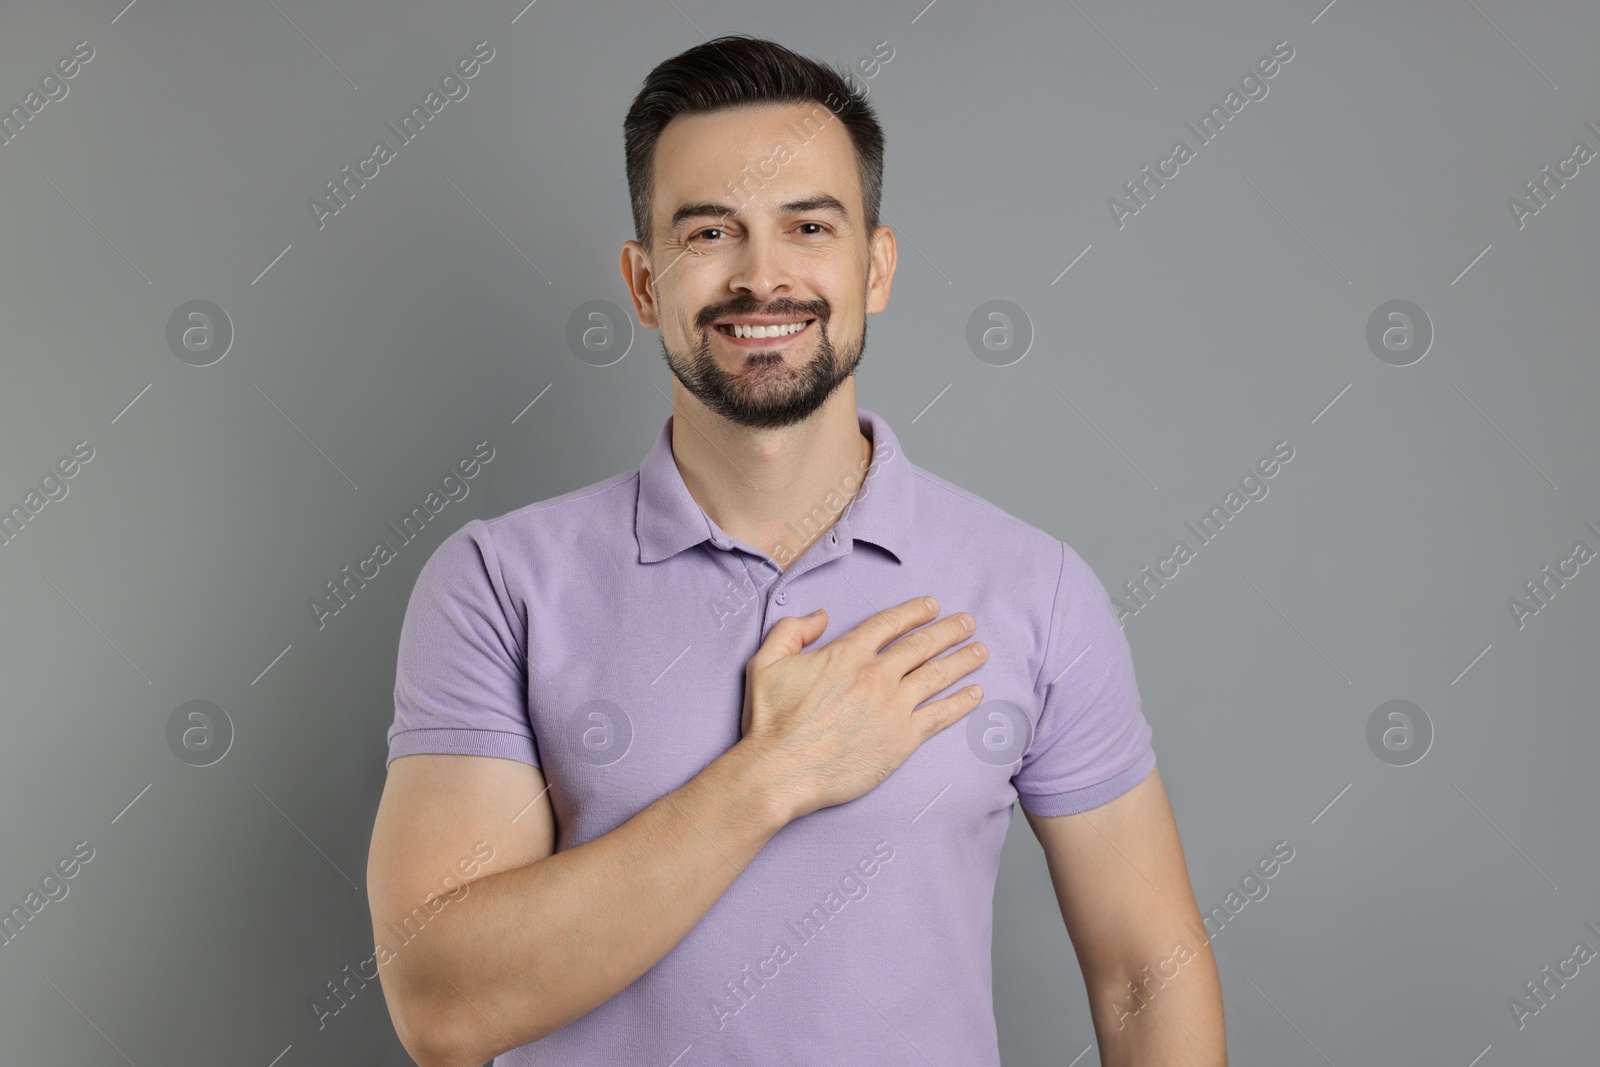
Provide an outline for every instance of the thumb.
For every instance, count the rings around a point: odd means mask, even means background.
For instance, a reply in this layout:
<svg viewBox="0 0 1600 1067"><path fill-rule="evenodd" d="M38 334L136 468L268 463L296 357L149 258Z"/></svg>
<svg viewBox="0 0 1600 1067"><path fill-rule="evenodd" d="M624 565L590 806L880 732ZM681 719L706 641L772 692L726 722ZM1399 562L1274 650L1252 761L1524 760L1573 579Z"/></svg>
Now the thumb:
<svg viewBox="0 0 1600 1067"><path fill-rule="evenodd" d="M817 640L827 628L827 617L824 609L820 608L808 615L785 617L776 622L749 663L751 667L763 667L784 657L799 654L805 646Z"/></svg>

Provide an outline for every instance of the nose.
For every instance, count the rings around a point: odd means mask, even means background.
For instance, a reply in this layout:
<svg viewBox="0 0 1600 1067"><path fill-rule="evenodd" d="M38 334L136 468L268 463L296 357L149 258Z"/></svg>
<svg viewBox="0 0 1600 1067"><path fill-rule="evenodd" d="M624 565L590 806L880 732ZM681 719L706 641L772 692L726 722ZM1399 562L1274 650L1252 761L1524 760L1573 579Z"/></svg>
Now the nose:
<svg viewBox="0 0 1600 1067"><path fill-rule="evenodd" d="M734 271L729 280L729 288L750 293L756 300L766 303L781 295L789 295L793 292L792 277L787 256L777 235L766 232L751 232L738 251Z"/></svg>

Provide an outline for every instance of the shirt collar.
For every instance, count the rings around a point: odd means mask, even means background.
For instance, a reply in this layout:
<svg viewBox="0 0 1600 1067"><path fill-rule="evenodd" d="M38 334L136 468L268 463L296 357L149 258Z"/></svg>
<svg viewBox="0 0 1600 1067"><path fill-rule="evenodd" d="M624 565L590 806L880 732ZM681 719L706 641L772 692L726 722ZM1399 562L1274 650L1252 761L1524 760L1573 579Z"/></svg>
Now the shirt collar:
<svg viewBox="0 0 1600 1067"><path fill-rule="evenodd" d="M858 407L857 416L862 431L869 434L873 443L872 456L865 480L832 529L840 536L870 542L890 552L900 563L907 559L913 526L914 481L910 466L887 422L874 412ZM727 537L688 492L671 450L672 416L668 416L638 469L639 478L635 528L642 563L654 563L709 539L721 541Z"/></svg>

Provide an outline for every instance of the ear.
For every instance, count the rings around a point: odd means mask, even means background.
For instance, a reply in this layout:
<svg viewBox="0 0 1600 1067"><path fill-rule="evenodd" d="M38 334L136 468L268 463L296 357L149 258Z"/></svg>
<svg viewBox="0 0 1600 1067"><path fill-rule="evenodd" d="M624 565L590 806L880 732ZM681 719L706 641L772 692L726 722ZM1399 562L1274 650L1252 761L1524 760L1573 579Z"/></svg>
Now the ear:
<svg viewBox="0 0 1600 1067"><path fill-rule="evenodd" d="M639 241L630 239L623 244L620 256L619 267L632 299L636 316L644 328L659 328L660 324L656 299L653 268L650 261L650 254Z"/></svg>
<svg viewBox="0 0 1600 1067"><path fill-rule="evenodd" d="M880 225L871 238L869 249L868 277L866 313L882 312L888 306L894 273L897 263L897 248L893 231L886 225Z"/></svg>

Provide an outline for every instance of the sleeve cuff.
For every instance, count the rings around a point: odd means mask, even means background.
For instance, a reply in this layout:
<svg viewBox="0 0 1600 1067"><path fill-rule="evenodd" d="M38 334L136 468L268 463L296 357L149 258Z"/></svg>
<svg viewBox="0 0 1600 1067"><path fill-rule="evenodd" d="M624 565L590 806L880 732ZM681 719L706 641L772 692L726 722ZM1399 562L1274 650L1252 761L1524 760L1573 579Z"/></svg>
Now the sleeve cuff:
<svg viewBox="0 0 1600 1067"><path fill-rule="evenodd" d="M400 731L390 738L386 768L398 757L416 754L443 754L484 756L510 759L540 767L532 739L524 735L503 731L468 728L413 728Z"/></svg>
<svg viewBox="0 0 1600 1067"><path fill-rule="evenodd" d="M1147 745L1135 762L1112 777L1090 786L1053 794L1031 794L1018 791L1018 798L1024 809L1033 814L1047 817L1080 813L1102 805L1127 792L1145 780L1155 768L1156 758L1153 748Z"/></svg>

